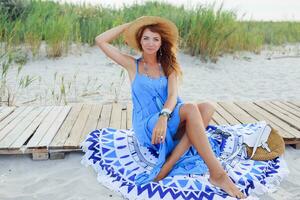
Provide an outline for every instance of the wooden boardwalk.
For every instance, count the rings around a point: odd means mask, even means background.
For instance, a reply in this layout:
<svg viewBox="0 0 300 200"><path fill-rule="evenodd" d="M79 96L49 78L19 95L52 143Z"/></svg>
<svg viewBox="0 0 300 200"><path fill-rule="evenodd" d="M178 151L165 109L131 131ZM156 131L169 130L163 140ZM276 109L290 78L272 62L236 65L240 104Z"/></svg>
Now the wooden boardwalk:
<svg viewBox="0 0 300 200"><path fill-rule="evenodd" d="M80 151L80 144L88 133L93 130L108 127L123 129L127 129L132 127L131 120L132 108L132 104L75 104L71 106L42 106L12 107L0 107L0 154L32 154L33 159L52 159L63 158L66 152ZM295 148L300 148L300 102L263 101L265 102L214 102L217 111L214 115L211 124L230 124L249 123L264 120L278 130L283 137L286 144L290 144L295 146Z"/></svg>

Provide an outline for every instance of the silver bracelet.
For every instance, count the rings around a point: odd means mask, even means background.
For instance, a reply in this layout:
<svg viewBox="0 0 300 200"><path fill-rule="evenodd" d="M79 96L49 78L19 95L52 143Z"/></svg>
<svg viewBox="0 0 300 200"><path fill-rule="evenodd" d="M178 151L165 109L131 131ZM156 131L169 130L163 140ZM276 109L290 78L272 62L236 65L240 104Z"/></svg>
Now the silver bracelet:
<svg viewBox="0 0 300 200"><path fill-rule="evenodd" d="M165 112L169 114L170 116L172 112L171 110L167 108L163 108L160 113Z"/></svg>

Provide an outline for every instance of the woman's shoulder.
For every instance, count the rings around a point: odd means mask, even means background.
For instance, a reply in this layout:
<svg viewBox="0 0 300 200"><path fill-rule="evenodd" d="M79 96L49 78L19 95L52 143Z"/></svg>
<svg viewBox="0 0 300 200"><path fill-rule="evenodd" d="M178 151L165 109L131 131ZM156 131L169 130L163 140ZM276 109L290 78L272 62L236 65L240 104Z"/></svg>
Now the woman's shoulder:
<svg viewBox="0 0 300 200"><path fill-rule="evenodd" d="M136 61L135 57L131 56L132 55L123 54L123 58L124 57L121 63L117 63L119 64L123 67L129 72L135 72L135 65Z"/></svg>
<svg viewBox="0 0 300 200"><path fill-rule="evenodd" d="M126 57L127 62L126 60L126 66L123 66L127 71L129 75L130 80L132 81L135 76L138 62L140 58L138 56L137 58L133 56L129 55L126 55L127 59Z"/></svg>

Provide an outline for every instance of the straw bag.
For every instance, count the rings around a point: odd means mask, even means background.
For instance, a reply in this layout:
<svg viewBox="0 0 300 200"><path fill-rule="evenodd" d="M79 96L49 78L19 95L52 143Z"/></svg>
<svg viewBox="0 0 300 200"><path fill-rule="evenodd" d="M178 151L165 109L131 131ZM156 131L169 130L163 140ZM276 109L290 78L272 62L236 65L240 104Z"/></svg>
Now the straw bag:
<svg viewBox="0 0 300 200"><path fill-rule="evenodd" d="M270 160L275 158L283 154L285 149L285 144L283 138L277 133L279 132L271 127L271 131L267 140L267 148L265 148L262 146L258 147L254 153L253 155L253 153L254 147L252 147L246 146L247 151L247 155L252 158L250 159L257 160Z"/></svg>

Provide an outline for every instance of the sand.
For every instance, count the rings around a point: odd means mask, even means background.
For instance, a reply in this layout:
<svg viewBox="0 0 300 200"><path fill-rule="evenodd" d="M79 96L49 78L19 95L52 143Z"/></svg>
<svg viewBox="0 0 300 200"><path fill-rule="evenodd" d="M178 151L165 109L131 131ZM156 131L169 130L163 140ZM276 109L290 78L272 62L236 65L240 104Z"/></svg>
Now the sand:
<svg viewBox="0 0 300 200"><path fill-rule="evenodd" d="M186 101L211 100L217 101L228 100L300 100L300 86L300 44L291 46L279 47L271 51L266 49L259 55L247 52L243 52L233 55L225 55L216 63L203 63L198 57L192 57L181 52L178 54L184 75L183 81L180 87L180 96ZM123 80L120 75L121 69L102 54L98 48L83 46L79 48L74 48L70 54L57 59L49 59L43 54L38 58L30 59L22 70L22 75L41 76L41 81L36 81L29 88L18 93L17 105L46 104L59 104L50 94L46 95L46 90L57 89L58 85L54 83L53 79L55 72L59 78L62 74L66 83L70 80L71 86L67 98L67 102L94 102L101 103L115 101L126 102L130 101L130 83L126 75ZM70 199L74 200L93 199L123 199L117 194L112 192L97 182L95 173L91 168L87 168L80 164L82 153L70 153L62 160L33 161L28 155L0 155L0 200L18 199L16 200L31 199ZM293 200L300 199L300 151L288 146L284 155L290 170L290 174L283 182L277 192L266 195L261 198L269 200L276 199ZM9 83L12 88L16 86L14 82L15 78L15 69L9 75ZM98 85L102 86L96 89Z"/></svg>
<svg viewBox="0 0 300 200"><path fill-rule="evenodd" d="M210 62L204 63L198 58L179 52L178 57L184 76L179 89L180 96L186 101L211 100L216 101L237 100L295 100L300 99L300 92L299 88L300 82L300 44L297 45L273 48L273 50L263 50L259 55L247 52L242 52L231 55L224 55L215 63ZM20 90L16 93L16 105L36 104L41 105L63 103L56 100L58 96L62 96L59 90L62 83L61 78L63 77L66 90L66 99L68 103L77 102L112 102L116 100L120 102L127 102L131 100L130 87L130 83L126 73L124 77L121 74L122 68L106 57L97 47L78 46L73 46L70 54L56 59L48 59L42 51L40 57L32 59L31 57L24 67L19 78L28 75L37 79L26 89ZM9 78L8 83L13 92L17 91L16 76L16 67L8 75ZM54 90L54 96L50 93Z"/></svg>

